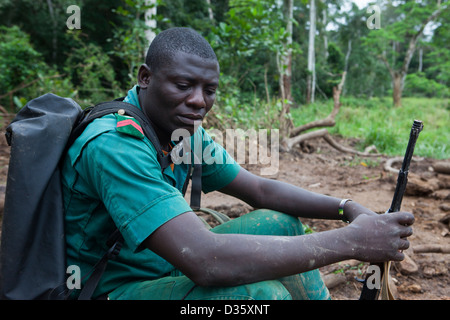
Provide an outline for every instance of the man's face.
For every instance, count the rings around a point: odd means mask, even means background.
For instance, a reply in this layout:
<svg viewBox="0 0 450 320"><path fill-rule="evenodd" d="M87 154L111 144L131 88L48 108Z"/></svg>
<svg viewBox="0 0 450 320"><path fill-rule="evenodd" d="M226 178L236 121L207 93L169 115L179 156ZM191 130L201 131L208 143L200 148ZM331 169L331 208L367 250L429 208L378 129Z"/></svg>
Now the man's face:
<svg viewBox="0 0 450 320"><path fill-rule="evenodd" d="M171 61L162 66L155 72L147 68L148 76L144 77L145 70L141 67L139 75L139 84L141 88L140 101L143 110L157 128L160 134L164 134L164 139L170 138L174 130L181 128L188 130L191 135L194 133L194 122L196 126L201 122L206 114L212 107L215 100L215 94L218 86L220 73L217 61L210 59L204 59L195 55L178 52Z"/></svg>

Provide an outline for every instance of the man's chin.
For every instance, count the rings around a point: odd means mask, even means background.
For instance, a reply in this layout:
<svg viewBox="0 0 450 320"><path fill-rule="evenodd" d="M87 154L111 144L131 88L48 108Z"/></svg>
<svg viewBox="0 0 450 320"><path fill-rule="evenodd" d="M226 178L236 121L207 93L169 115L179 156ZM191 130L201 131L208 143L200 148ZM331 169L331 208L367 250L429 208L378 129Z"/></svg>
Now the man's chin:
<svg viewBox="0 0 450 320"><path fill-rule="evenodd" d="M171 141L177 141L181 140L180 137L185 138L189 138L194 135L197 130L198 130L199 126L195 126L183 125L184 126L180 126L172 132L171 137Z"/></svg>
<svg viewBox="0 0 450 320"><path fill-rule="evenodd" d="M201 126L202 122L201 120L194 120L188 119L192 121L190 121L180 122L180 124L178 128L186 130L190 133L191 136L197 131L200 126Z"/></svg>

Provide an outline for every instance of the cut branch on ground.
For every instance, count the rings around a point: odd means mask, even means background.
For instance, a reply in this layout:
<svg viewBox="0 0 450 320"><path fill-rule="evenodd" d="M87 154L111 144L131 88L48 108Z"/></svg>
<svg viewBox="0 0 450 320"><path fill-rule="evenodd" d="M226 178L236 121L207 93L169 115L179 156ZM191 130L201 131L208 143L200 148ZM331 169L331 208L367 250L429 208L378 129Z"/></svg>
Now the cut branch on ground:
<svg viewBox="0 0 450 320"><path fill-rule="evenodd" d="M289 138L285 138L282 144L286 152L287 151L291 150L294 146L311 139L323 138L329 145L341 152L353 154L360 156L380 156L382 154L366 152L360 152L351 148L342 145L333 139L327 129L320 129L315 131L311 131L306 133L301 133L310 129L328 127L333 127L336 123L335 119L337 114L338 114L341 106L340 97L345 82L346 74L345 70L342 75L340 83L337 86L333 87L333 97L334 105L332 111L326 118L314 121L308 123L292 129Z"/></svg>

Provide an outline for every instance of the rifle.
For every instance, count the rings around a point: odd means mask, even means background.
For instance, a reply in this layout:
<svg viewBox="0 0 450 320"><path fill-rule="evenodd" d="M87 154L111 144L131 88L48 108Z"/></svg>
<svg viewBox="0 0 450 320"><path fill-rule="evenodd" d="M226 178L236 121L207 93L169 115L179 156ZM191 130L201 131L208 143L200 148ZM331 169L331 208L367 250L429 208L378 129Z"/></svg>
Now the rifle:
<svg viewBox="0 0 450 320"><path fill-rule="evenodd" d="M414 150L419 134L423 129L423 122L415 119L411 129L409 140L403 162L397 178L397 183L392 202L390 207L386 213L396 212L400 211L403 196L406 189L408 172ZM381 287L377 288L376 287L370 288L368 287L367 282L371 274L367 274L366 279L362 282L364 283L359 300L377 300L381 289L382 289L382 300L393 300L393 297L390 291L388 280L389 277L390 261L381 263L378 264L374 263L369 264L372 266L374 265L378 267L380 271Z"/></svg>

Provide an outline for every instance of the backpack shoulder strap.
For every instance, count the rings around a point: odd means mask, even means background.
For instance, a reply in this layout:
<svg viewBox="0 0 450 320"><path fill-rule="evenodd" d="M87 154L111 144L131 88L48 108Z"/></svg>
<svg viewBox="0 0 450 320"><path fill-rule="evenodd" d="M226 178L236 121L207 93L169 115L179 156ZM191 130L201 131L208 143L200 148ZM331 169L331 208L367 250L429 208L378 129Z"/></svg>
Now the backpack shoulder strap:
<svg viewBox="0 0 450 320"><path fill-rule="evenodd" d="M119 110L123 110L125 115L135 118L140 124L144 132L145 136L149 139L156 149L158 162L159 162L163 171L167 167L171 164L170 156L165 156L163 152L158 138L150 121L139 108L131 104L121 101L122 98L112 101L104 102L92 107L85 109L79 119L77 124L72 132L72 133L67 144L67 150L78 137L82 133L89 123L96 119L112 113L117 113Z"/></svg>
<svg viewBox="0 0 450 320"><path fill-rule="evenodd" d="M97 263L94 267L91 276L87 280L78 297L78 300L91 300L93 294L105 270L109 260L114 260L118 255L122 247L124 240L120 232L117 228L110 236L107 242L109 249Z"/></svg>

